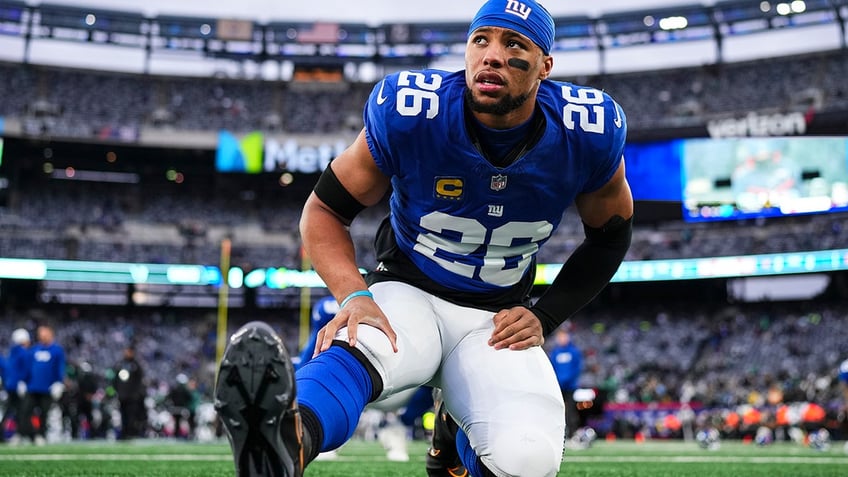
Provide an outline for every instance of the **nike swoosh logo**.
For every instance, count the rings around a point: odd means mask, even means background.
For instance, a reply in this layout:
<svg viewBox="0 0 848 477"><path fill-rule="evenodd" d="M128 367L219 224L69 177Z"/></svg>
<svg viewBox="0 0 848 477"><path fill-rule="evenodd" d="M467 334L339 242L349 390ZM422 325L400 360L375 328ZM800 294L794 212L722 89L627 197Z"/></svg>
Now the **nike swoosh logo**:
<svg viewBox="0 0 848 477"><path fill-rule="evenodd" d="M614 121L614 123L617 128L621 128L622 124L622 120L620 116L619 109L618 105L614 104L614 107L616 115Z"/></svg>
<svg viewBox="0 0 848 477"><path fill-rule="evenodd" d="M383 91L385 83L385 79L381 82L381 86L378 92L378 96L376 100L377 104L377 105L381 105L387 100L387 96L383 96Z"/></svg>

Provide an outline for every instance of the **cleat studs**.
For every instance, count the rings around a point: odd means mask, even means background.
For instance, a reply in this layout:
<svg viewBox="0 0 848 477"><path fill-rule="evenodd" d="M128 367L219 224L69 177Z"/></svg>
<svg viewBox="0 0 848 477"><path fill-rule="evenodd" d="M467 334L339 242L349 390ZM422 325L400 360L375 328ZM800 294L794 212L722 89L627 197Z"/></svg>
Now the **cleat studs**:
<svg viewBox="0 0 848 477"><path fill-rule="evenodd" d="M259 332L259 328L255 328L251 329L249 334L248 337L252 340L257 341L263 339L263 337Z"/></svg>

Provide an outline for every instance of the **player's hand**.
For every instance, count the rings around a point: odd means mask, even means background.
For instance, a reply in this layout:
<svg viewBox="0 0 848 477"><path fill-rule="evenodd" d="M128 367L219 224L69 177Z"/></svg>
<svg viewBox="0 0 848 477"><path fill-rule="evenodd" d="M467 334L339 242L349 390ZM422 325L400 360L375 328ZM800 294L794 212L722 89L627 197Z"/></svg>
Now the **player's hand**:
<svg viewBox="0 0 848 477"><path fill-rule="evenodd" d="M397 352L397 336L383 312L373 299L363 296L355 299L346 304L329 323L318 331L315 352L313 357L329 349L338 331L344 327L348 328L349 346L354 347L357 341L357 332L359 324L365 324L370 325L380 330L387 336L394 351Z"/></svg>
<svg viewBox="0 0 848 477"><path fill-rule="evenodd" d="M534 346L540 346L545 342L541 323L534 313L525 307L520 306L500 311L493 316L494 330L488 344L496 349L524 350Z"/></svg>

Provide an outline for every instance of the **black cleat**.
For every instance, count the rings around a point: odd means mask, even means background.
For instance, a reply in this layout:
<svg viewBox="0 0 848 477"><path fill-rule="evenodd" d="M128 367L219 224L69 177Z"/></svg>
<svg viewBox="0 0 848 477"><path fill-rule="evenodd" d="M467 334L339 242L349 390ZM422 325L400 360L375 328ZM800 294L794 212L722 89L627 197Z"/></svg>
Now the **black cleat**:
<svg viewBox="0 0 848 477"><path fill-rule="evenodd" d="M456 447L456 434L458 430L458 426L451 416L445 410L439 389L434 389L434 401L436 412L436 417L431 444L426 457L426 470L428 477L468 477L469 473L460 460Z"/></svg>
<svg viewBox="0 0 848 477"><path fill-rule="evenodd" d="M303 472L302 432L299 412L295 398L295 385L294 370L289 356L282 342L270 326L262 322L254 321L242 326L230 339L219 368L215 390L215 407L227 433L235 461L236 475L240 477L301 477Z"/></svg>

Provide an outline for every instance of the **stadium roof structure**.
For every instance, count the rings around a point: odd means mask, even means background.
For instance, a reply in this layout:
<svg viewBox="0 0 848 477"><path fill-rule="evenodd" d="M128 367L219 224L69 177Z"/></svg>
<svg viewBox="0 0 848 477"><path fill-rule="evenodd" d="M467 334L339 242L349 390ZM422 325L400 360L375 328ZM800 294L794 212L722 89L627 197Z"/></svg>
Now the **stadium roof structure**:
<svg viewBox="0 0 848 477"><path fill-rule="evenodd" d="M396 15L409 14L399 20L377 20L372 12L387 1L357 2L355 8L330 9L333 0L271 7L263 0L244 0L236 12L220 8L233 2L203 2L195 0L176 2L151 1L129 7L123 2L107 0L73 1L55 0L49 3L30 3L17 0L0 0L0 38L18 42L1 50L22 52L18 62L40 61L29 57L30 44L45 40L136 47L146 66L158 52L192 53L201 58L223 59L256 63L289 61L297 65L343 68L348 64L361 64L430 66L441 60L462 58L468 23L480 0L457 0L449 3L456 8L438 8L442 1L426 2L428 9L418 11L411 2L389 9ZM565 62L571 66L582 65L595 73L613 72L605 66L643 62L647 69L655 69L645 57L659 57L671 67L678 61L693 64L720 63L752 55L746 52L763 49L762 57L846 48L848 0L795 0L790 2L722 0L709 4L676 0L626 1L609 0L578 9L578 2L548 2L557 23L553 54L576 53L593 55ZM806 34L782 35L746 42L726 40L790 30ZM190 11L203 3L203 14L180 13ZM677 60L666 47L661 54L657 46L675 47ZM311 7L312 19L299 19ZM632 48L625 55L614 52L625 48ZM49 45L36 50L44 53L52 49ZM725 50L731 50L731 58L725 57ZM454 19L461 11L463 20ZM654 48L647 52L637 47ZM610 10L596 11L609 5Z"/></svg>

